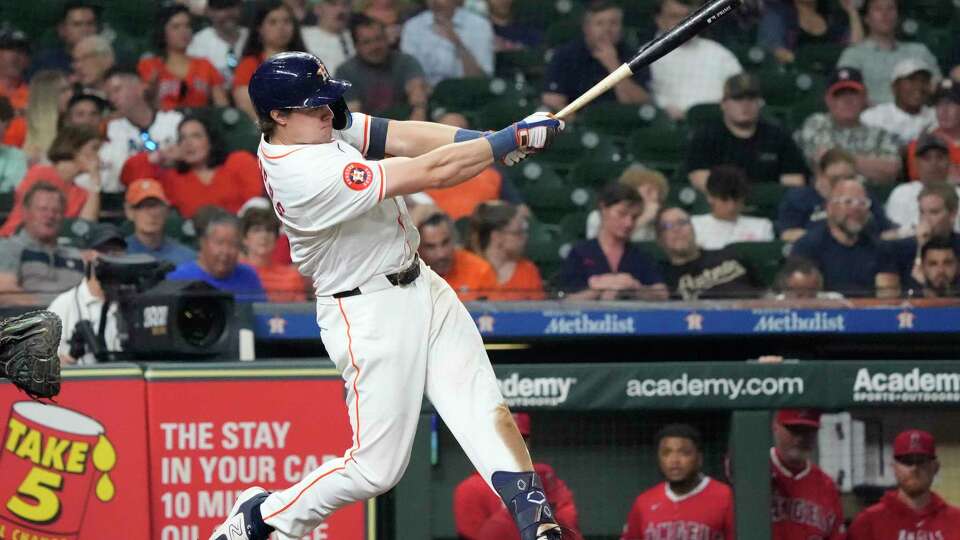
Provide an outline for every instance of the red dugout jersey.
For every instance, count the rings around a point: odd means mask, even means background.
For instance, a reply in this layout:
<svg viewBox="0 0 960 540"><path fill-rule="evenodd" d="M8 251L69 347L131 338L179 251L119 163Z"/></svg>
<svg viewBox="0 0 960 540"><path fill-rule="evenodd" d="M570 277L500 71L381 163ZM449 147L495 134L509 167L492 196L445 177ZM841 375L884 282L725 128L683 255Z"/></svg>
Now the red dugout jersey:
<svg viewBox="0 0 960 540"><path fill-rule="evenodd" d="M726 484L704 476L700 484L690 492L681 496L674 494L666 482L661 483L638 496L630 512L620 540L734 540L734 503L731 489Z"/></svg>
<svg viewBox="0 0 960 540"><path fill-rule="evenodd" d="M507 540L512 537L519 539L519 533L498 495L490 488L478 473L474 473L459 484L455 490L453 499L455 523L458 535L468 540L477 540L483 538L498 538L498 540ZM543 463L535 463L534 468L543 483L544 491L553 510L556 521L562 526L579 531L577 511L572 493L565 483L556 474L551 466ZM494 530L499 531L508 530L512 535L491 536ZM481 536L481 531L486 524L486 531ZM501 512L510 518L505 520Z"/></svg>
<svg viewBox="0 0 960 540"><path fill-rule="evenodd" d="M949 505L938 495L932 494L931 502L923 510L915 511L899 499L895 489L887 492L879 502L860 513L850 527L848 540L960 540L960 509Z"/></svg>
<svg viewBox="0 0 960 540"><path fill-rule="evenodd" d="M771 449L772 497L772 536L778 540L842 540L845 536L844 530L843 513L838 491L834 481L815 464L808 462L806 468L798 473L793 473L782 464L775 449Z"/></svg>

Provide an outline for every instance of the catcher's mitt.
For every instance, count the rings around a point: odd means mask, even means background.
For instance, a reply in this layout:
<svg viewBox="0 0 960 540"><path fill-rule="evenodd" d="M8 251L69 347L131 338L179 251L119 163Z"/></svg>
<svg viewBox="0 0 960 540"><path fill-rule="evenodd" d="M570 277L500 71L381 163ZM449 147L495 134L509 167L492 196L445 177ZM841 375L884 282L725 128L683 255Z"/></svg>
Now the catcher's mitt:
<svg viewBox="0 0 960 540"><path fill-rule="evenodd" d="M0 376L4 376L16 386L34 398L49 398L58 394L60 390L60 363L58 352L62 328L61 320L57 315L49 311L36 311L0 321Z"/></svg>

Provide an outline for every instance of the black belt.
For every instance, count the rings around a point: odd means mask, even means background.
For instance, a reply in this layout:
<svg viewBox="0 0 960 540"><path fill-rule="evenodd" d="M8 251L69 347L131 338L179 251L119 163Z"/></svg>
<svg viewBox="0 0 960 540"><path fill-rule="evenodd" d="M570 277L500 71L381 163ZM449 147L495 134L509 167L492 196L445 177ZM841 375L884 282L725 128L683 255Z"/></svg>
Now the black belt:
<svg viewBox="0 0 960 540"><path fill-rule="evenodd" d="M410 266L394 274L388 274L384 277L394 286L403 285L408 285L414 281L419 277L420 273L419 256L415 255L414 259ZM333 294L333 298L343 298L360 295L361 291L359 287L346 291L344 291Z"/></svg>

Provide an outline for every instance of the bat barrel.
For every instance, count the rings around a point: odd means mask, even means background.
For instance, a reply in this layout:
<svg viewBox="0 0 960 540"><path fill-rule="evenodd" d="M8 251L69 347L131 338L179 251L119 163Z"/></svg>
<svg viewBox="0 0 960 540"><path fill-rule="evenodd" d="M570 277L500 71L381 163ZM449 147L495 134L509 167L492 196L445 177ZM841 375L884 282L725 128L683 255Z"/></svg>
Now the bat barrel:
<svg viewBox="0 0 960 540"><path fill-rule="evenodd" d="M683 20L675 27L643 46L627 64L634 73L639 69L648 65L667 54L719 19L731 12L741 4L743 0L715 0L706 4Z"/></svg>

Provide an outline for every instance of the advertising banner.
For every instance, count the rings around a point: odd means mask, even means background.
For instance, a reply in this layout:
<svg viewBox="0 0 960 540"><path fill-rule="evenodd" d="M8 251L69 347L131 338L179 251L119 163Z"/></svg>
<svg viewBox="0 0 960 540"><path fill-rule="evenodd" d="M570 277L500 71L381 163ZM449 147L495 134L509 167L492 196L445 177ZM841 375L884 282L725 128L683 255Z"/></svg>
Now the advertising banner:
<svg viewBox="0 0 960 540"><path fill-rule="evenodd" d="M82 368L65 370L62 390L55 403L32 400L10 384L0 384L0 422L3 444L0 455L0 539L91 540L109 538L148 538L150 531L147 470L144 464L147 453L143 372L137 366L116 364L107 368Z"/></svg>
<svg viewBox="0 0 960 540"><path fill-rule="evenodd" d="M338 457L351 445L351 430L344 402L343 383L334 370L321 368L314 362L307 367L271 362L251 367L247 364L152 366L147 371L148 428L150 435L150 506L153 519L153 538L164 540L205 539L226 516L240 491L258 485L270 491L291 487L326 460ZM306 538L314 540L356 540L373 537L373 501L343 507Z"/></svg>

